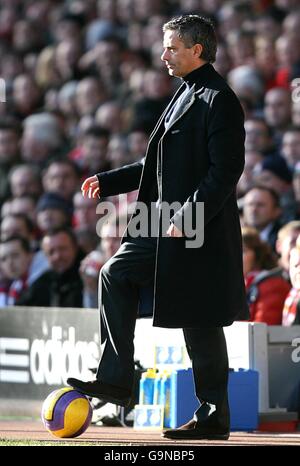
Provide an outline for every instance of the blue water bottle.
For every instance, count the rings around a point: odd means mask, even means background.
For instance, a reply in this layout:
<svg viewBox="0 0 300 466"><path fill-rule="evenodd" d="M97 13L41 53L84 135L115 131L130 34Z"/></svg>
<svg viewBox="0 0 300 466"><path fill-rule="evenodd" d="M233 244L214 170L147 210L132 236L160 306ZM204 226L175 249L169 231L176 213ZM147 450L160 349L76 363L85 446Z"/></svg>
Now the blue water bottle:
<svg viewBox="0 0 300 466"><path fill-rule="evenodd" d="M139 404L150 405L148 404L153 404L154 394L154 384L156 376L156 372L155 369L148 369L147 371L143 373L140 382L139 400Z"/></svg>

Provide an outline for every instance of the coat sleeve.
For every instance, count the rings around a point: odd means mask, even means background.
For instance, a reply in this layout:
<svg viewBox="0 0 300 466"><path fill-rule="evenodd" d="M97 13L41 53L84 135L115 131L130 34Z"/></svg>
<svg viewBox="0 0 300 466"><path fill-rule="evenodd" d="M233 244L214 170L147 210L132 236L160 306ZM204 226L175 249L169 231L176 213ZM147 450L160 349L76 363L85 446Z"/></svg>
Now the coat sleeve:
<svg viewBox="0 0 300 466"><path fill-rule="evenodd" d="M193 216L193 212L187 212L191 209L195 211L196 202L204 202L204 227L216 216L223 207L228 197L234 193L236 188L237 183L243 171L244 165L244 143L245 139L244 120L244 114L238 99L232 91L228 90L222 90L215 95L211 102L207 117L207 146L209 162L209 168L207 174L200 182L195 192L191 194L182 207L175 214L171 221L180 228L183 223L183 218L186 213ZM199 156L201 156L201 146L199 149Z"/></svg>
<svg viewBox="0 0 300 466"><path fill-rule="evenodd" d="M105 172L96 174L100 185L100 195L104 197L110 196L118 194L125 193L138 189L143 168L144 164L144 158L141 161L126 165L120 168L115 169Z"/></svg>

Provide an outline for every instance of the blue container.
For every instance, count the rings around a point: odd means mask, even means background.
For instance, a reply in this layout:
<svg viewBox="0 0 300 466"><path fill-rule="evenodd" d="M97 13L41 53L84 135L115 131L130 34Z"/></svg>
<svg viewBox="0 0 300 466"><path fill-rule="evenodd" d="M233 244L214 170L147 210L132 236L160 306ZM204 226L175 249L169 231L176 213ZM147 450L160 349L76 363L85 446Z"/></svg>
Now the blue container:
<svg viewBox="0 0 300 466"><path fill-rule="evenodd" d="M171 412L171 374L167 371L162 375L160 387L160 391L159 404L165 405L164 406L164 427L170 427L171 425L171 416L170 418Z"/></svg>
<svg viewBox="0 0 300 466"><path fill-rule="evenodd" d="M258 425L259 372L252 370L239 369L238 371L229 371L228 392L231 417L231 430L244 430L249 431L257 429ZM199 406L199 402L195 394L194 387L192 369L186 370L176 370L172 372L171 381L171 417L170 428L176 428L190 420Z"/></svg>
<svg viewBox="0 0 300 466"><path fill-rule="evenodd" d="M155 375L157 376L156 377L154 381L154 389L153 400L153 404L157 404L155 405L162 404L160 403L161 395L161 389L162 375L163 374L159 373Z"/></svg>
<svg viewBox="0 0 300 466"><path fill-rule="evenodd" d="M170 428L177 428L192 419L194 413L199 406L199 402L195 394L192 369L173 370L170 383L171 389L170 420Z"/></svg>
<svg viewBox="0 0 300 466"><path fill-rule="evenodd" d="M140 378L139 403L140 405L144 404L145 405L153 404L154 398L154 384L156 376L156 371L153 369L148 369L144 374L143 372L141 379Z"/></svg>
<svg viewBox="0 0 300 466"><path fill-rule="evenodd" d="M249 431L257 429L259 420L259 372L252 370L239 369L238 371L229 371L228 392L230 409L231 425L231 430L249 430Z"/></svg>

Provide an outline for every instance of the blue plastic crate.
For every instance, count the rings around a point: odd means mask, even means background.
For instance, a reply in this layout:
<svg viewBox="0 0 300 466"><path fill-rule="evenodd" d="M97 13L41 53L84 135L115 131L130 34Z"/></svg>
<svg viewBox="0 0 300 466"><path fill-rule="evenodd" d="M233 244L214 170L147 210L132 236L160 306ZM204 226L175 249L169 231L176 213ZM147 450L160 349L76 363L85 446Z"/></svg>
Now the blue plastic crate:
<svg viewBox="0 0 300 466"><path fill-rule="evenodd" d="M195 394L193 378L192 369L174 370L171 375L171 388L170 419L170 427L175 428L187 422L192 418L193 414L199 405L198 399L196 398Z"/></svg>
<svg viewBox="0 0 300 466"><path fill-rule="evenodd" d="M230 371L229 374L228 390L231 419L231 430L255 430L258 426L258 412L259 400L258 402L259 394L258 396L259 391L258 387L259 373L253 370L248 370L240 369L237 371Z"/></svg>
<svg viewBox="0 0 300 466"><path fill-rule="evenodd" d="M239 371L230 371L228 384L229 402L231 414L231 430L253 430L257 428L258 424L258 371L240 369ZM173 370L171 377L171 395L170 418L170 428L176 428L190 420L198 407L199 403L195 395L192 368L185 370Z"/></svg>

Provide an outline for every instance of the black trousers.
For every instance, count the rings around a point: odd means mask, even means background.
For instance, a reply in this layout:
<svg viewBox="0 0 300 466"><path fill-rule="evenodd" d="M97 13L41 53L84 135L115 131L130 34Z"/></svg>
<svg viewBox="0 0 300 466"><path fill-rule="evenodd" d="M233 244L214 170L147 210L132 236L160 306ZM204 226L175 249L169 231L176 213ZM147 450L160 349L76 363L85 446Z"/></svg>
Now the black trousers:
<svg viewBox="0 0 300 466"><path fill-rule="evenodd" d="M97 372L97 379L109 384L128 389L132 389L134 377L134 346L133 341L139 301L139 287L152 283L155 269L156 238L136 238L123 243L117 252L103 267L100 274L99 286L100 310L102 326L101 333L104 348ZM191 358L195 385L195 391L200 403L204 401L219 406L227 404L228 361L226 343L223 328L219 327L211 328L184 328L183 331L188 353ZM199 306L201 306L201 295L199 295ZM209 312L208 308L202 312ZM144 335L145 341L148 335Z"/></svg>

